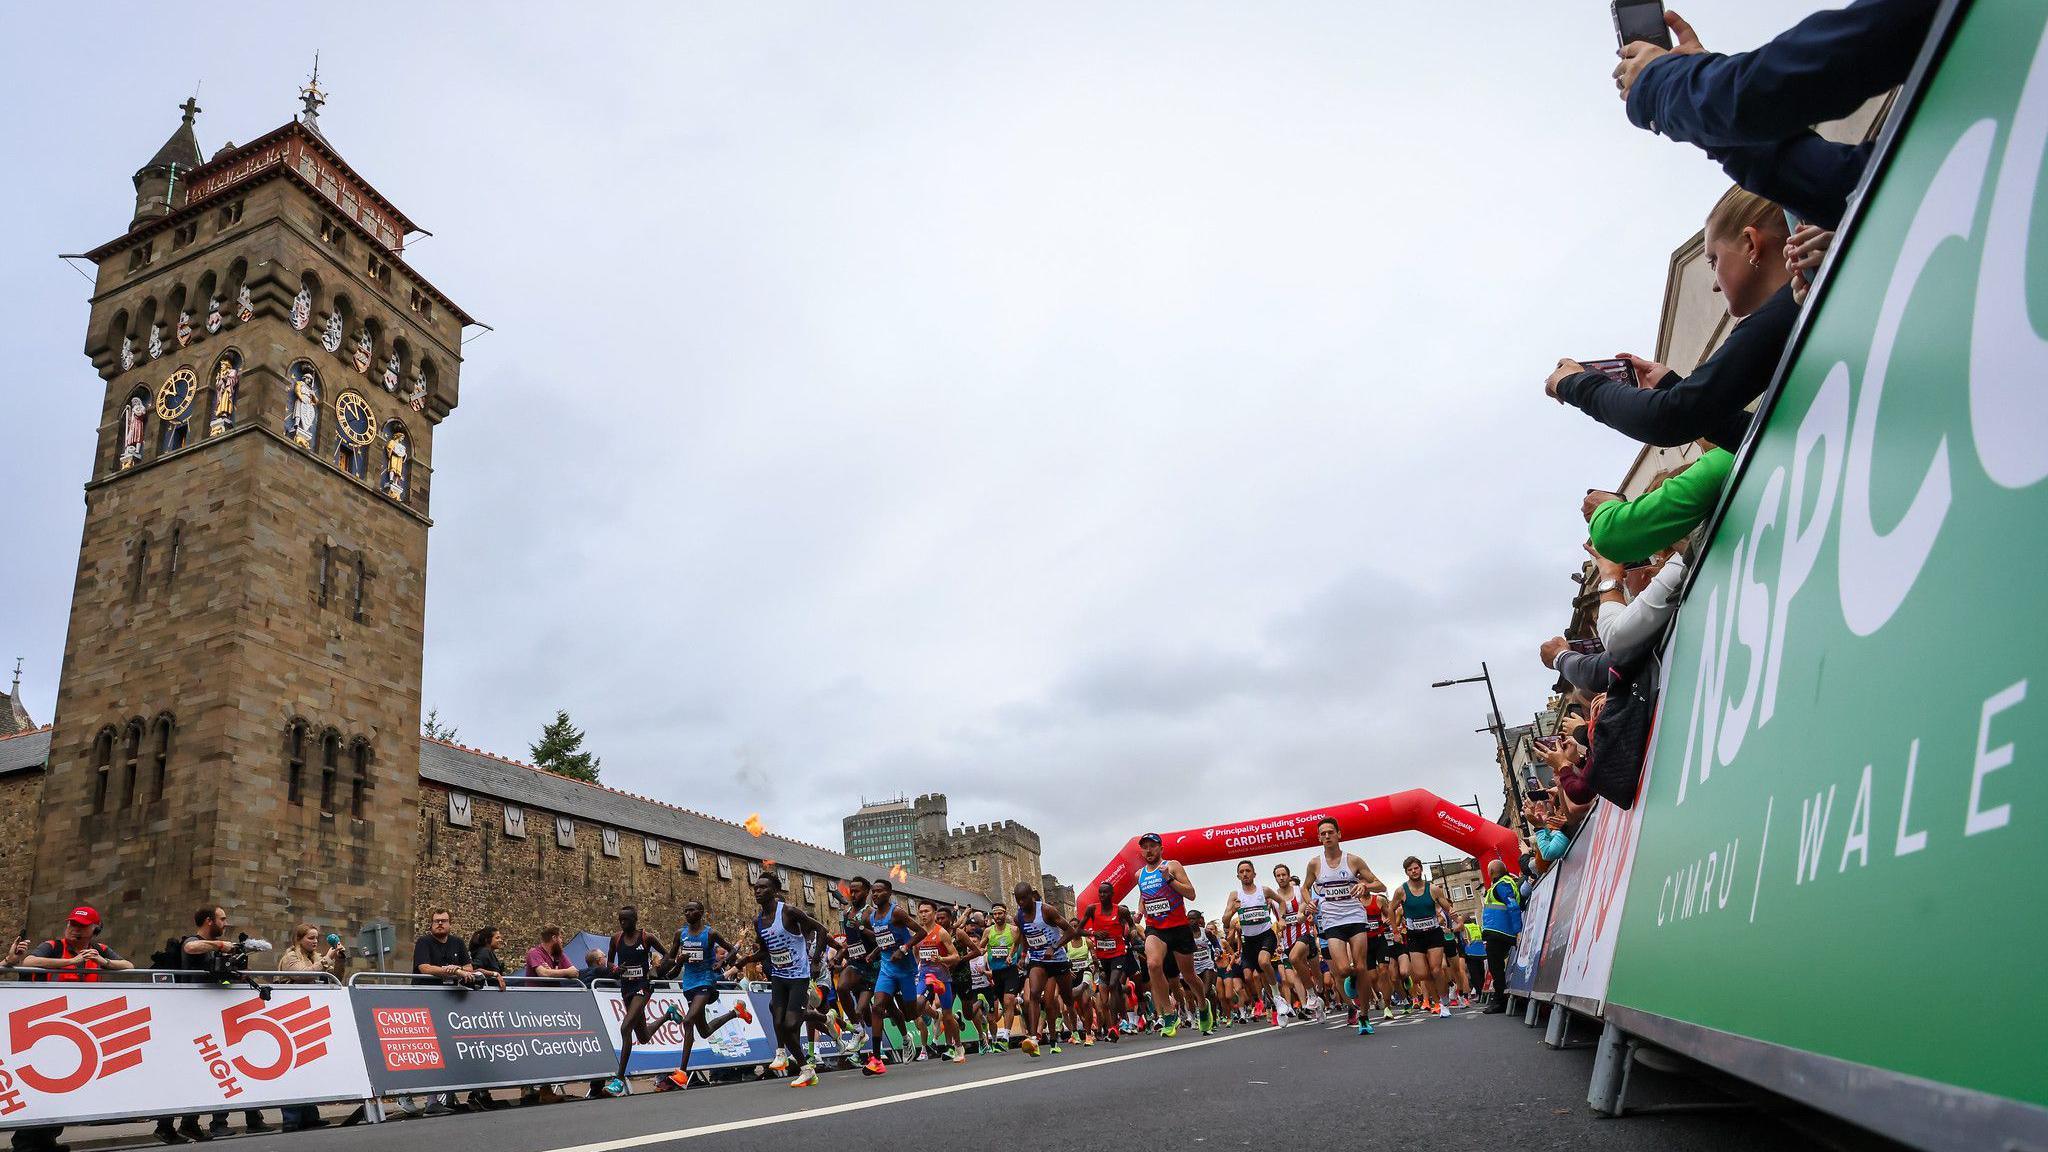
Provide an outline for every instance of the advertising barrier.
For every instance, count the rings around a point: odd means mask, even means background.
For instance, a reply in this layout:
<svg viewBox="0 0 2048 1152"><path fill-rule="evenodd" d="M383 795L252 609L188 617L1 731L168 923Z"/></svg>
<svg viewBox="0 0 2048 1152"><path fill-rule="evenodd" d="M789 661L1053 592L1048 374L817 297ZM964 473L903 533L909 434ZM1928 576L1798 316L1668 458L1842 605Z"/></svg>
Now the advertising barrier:
<svg viewBox="0 0 2048 1152"><path fill-rule="evenodd" d="M691 1048L690 1069L699 1070L767 1063L773 1058L776 1045L768 1030L768 994L743 990L735 985L720 985L717 1001L706 1009L706 1019L718 1017L744 998L748 1002L754 1021L732 1020L708 1037L698 1036ZM646 1074L675 1071L682 1056L683 1025L663 1023L647 1043L636 1042L627 1062L628 1074ZM616 981L598 980L590 988L608 1036L615 1038L626 1009ZM654 1017L673 1003L681 1013L689 1009L676 982L657 982L648 1013ZM616 1067L616 1051L606 1074Z"/></svg>
<svg viewBox="0 0 2048 1152"><path fill-rule="evenodd" d="M359 975L350 985L355 1024L370 1085L380 1094L435 1092L608 1077L616 1070L615 1027L605 1017L591 991L578 985L470 991L439 984L393 984L366 982Z"/></svg>
<svg viewBox="0 0 2048 1152"><path fill-rule="evenodd" d="M1507 967L1508 993L1520 997L1533 996L1537 963L1544 943L1556 877L1554 871L1538 878L1528 893L1523 919L1523 927Z"/></svg>
<svg viewBox="0 0 2048 1152"><path fill-rule="evenodd" d="M1675 626L1654 756L1606 1000L1610 1023L1921 1147L2048 1146L2048 999L1992 978L1951 982L1928 1012L1878 1011L1872 992L1923 984L1927 941L1995 941L2000 956L2035 957L2048 948L2048 919L2031 913L2031 885L2048 869L2048 702L2048 643L2048 400L2048 195L2048 3L1948 3L1914 77L1903 92L1727 495ZM2019 896L2021 913L1986 919L1982 879Z"/></svg>
<svg viewBox="0 0 2048 1152"><path fill-rule="evenodd" d="M267 1000L247 987L106 982L0 984L0 1128L173 1115L198 1111L249 1109L367 1097L371 1091L361 1058L347 990L333 984L278 984Z"/></svg>
<svg viewBox="0 0 2048 1152"><path fill-rule="evenodd" d="M1582 886L1585 870L1573 851L1552 864L1546 878L1549 893L1546 910L1544 931L1536 955L1532 994L1539 1000L1549 1001L1554 997L1562 971L1564 955L1570 940L1572 924Z"/></svg>

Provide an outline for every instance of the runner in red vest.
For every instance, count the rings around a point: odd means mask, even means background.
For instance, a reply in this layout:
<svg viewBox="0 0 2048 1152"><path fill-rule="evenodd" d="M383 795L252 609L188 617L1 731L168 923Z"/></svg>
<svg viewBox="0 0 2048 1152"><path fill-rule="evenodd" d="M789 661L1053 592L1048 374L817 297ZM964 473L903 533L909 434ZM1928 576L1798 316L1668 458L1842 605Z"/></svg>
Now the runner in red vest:
<svg viewBox="0 0 2048 1152"><path fill-rule="evenodd" d="M1089 907L1080 927L1092 940L1094 960L1098 969L1097 990L1099 1035L1110 1042L1116 1042L1122 1032L1117 1022L1122 1018L1127 1002L1127 980L1133 969L1128 940L1134 924L1130 910L1115 902L1113 884L1105 882L1099 886L1097 903Z"/></svg>

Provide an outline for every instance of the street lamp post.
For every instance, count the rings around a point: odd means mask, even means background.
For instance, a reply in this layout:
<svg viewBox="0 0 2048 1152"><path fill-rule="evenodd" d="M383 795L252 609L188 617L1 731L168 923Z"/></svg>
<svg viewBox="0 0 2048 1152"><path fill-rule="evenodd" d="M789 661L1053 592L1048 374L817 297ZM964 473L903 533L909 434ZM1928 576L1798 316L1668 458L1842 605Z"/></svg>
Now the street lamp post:
<svg viewBox="0 0 2048 1152"><path fill-rule="evenodd" d="M1522 801L1521 790L1513 768L1512 757L1505 738L1504 724L1487 664L1482 660L1480 675L1433 682L1431 687L1438 688L1471 683L1483 683L1487 689L1491 710L1488 727L1496 737L1502 771L1507 783L1506 793L1511 807L1510 818L1512 824L1518 822L1513 814L1518 811Z"/></svg>

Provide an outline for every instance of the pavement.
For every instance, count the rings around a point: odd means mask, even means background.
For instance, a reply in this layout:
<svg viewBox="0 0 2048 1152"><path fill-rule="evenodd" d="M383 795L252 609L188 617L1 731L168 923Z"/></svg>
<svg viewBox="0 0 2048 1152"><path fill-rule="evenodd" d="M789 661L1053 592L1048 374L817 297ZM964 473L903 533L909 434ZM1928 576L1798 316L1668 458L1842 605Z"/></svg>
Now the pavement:
<svg viewBox="0 0 2048 1152"><path fill-rule="evenodd" d="M369 1152L426 1138L440 1152L601 1152L691 1146L735 1151L884 1145L892 1152L954 1151L1022 1138L1033 1152L1060 1152L1164 1135L1180 1147L1315 1149L1420 1146L1437 1152L1557 1149L1698 1150L1801 1148L1822 1145L1807 1122L1774 1106L1601 1118L1585 1105L1592 1049L1550 1050L1519 1018L1466 1010L1447 1020L1412 1016L1381 1025L1374 1036L1360 1037L1342 1025L1236 1026L1204 1039L1187 1028L1174 1040L1145 1036L1032 1058L1015 1051L951 1063L894 1065L879 1079L851 1071L827 1072L816 1087L795 1090L775 1079L656 1094L643 1079L632 1096L299 1133L230 1137L231 1147L299 1152ZM146 1143L146 1126L68 1130L73 1150ZM1658 1077L1639 1068L1630 1104L1651 1101ZM1697 1100L1716 1096L1699 1084L1678 1083L1675 1094Z"/></svg>

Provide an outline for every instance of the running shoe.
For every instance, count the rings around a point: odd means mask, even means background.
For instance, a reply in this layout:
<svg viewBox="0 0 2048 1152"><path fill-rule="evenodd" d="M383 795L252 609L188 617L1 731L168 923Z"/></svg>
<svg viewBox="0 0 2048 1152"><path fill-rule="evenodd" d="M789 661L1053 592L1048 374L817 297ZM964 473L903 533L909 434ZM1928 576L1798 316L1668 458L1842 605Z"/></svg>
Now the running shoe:
<svg viewBox="0 0 2048 1152"><path fill-rule="evenodd" d="M1034 1058L1039 1055L1039 1048L1036 1038L1027 1036L1020 1041L1018 1046L1026 1055Z"/></svg>
<svg viewBox="0 0 2048 1152"><path fill-rule="evenodd" d="M957 1046L952 1049L950 1061L956 1064L965 1063L967 1060L967 1055L964 1048Z"/></svg>
<svg viewBox="0 0 2048 1152"><path fill-rule="evenodd" d="M778 1074L787 1070L791 1061L790 1055L786 1050L778 1048L769 1066L771 1071Z"/></svg>
<svg viewBox="0 0 2048 1152"><path fill-rule="evenodd" d="M1355 1025L1358 1021L1358 1017L1359 1013L1355 1004L1347 1007L1346 1021L1347 1025Z"/></svg>
<svg viewBox="0 0 2048 1152"><path fill-rule="evenodd" d="M1115 1044L1119 1042L1121 1029L1113 1027L1106 1033L1106 1039L1108 1043Z"/></svg>
<svg viewBox="0 0 2048 1152"><path fill-rule="evenodd" d="M1177 1014L1170 1014L1165 1017L1161 1032L1164 1037L1169 1038L1175 1037L1178 1031L1179 1019Z"/></svg>
<svg viewBox="0 0 2048 1152"><path fill-rule="evenodd" d="M690 1072L680 1069L664 1079L672 1086L674 1090L687 1090L690 1085Z"/></svg>
<svg viewBox="0 0 2048 1152"><path fill-rule="evenodd" d="M627 1083L621 1077L614 1077L607 1080L603 1086L603 1091L607 1096L616 1097L622 1097L629 1094Z"/></svg>
<svg viewBox="0 0 2048 1152"><path fill-rule="evenodd" d="M672 1002L663 1011L662 1018L667 1024L681 1025L684 1019L682 1011L679 1006Z"/></svg>
<svg viewBox="0 0 2048 1152"><path fill-rule="evenodd" d="M794 1088L801 1088L815 1086L819 1078L815 1064L805 1064L798 1076L791 1080L789 1087Z"/></svg>
<svg viewBox="0 0 2048 1152"><path fill-rule="evenodd" d="M1082 1042L1084 1047L1094 1046L1095 1042L1095 1037L1092 1032L1085 1035Z"/></svg>
<svg viewBox="0 0 2048 1152"><path fill-rule="evenodd" d="M878 1056L870 1054L861 1066L863 1074L867 1076L878 1076L886 1074L887 1067Z"/></svg>
<svg viewBox="0 0 2048 1152"><path fill-rule="evenodd" d="M732 1010L736 1018L745 1023L750 1024L754 1023L754 1017L748 1002L743 996L734 1005Z"/></svg>
<svg viewBox="0 0 2048 1152"><path fill-rule="evenodd" d="M1268 1011L1268 1021L1271 1027L1279 1027L1279 1014L1277 1006L1269 1006Z"/></svg>
<svg viewBox="0 0 2048 1152"><path fill-rule="evenodd" d="M1439 1003L1436 1014L1440 1018L1449 1018L1451 1015L1449 1008Z"/></svg>
<svg viewBox="0 0 2048 1152"><path fill-rule="evenodd" d="M1361 1021L1358 1025L1357 1034L1361 1036L1374 1035L1374 1027L1369 1018Z"/></svg>

